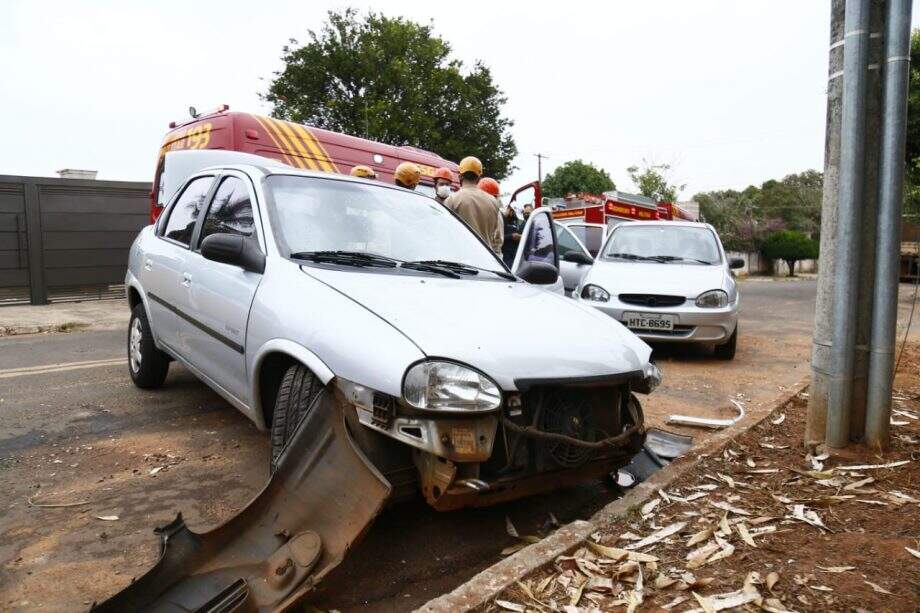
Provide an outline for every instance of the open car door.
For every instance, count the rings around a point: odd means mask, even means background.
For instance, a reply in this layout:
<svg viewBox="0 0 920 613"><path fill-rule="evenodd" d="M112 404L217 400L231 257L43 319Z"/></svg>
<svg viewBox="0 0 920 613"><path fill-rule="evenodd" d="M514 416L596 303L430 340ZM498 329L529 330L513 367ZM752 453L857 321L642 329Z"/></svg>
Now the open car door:
<svg viewBox="0 0 920 613"><path fill-rule="evenodd" d="M532 212L523 229L520 242L511 269L513 273L528 282L543 286L548 290L564 295L564 287L560 269L559 255L556 236L550 208L541 206Z"/></svg>
<svg viewBox="0 0 920 613"><path fill-rule="evenodd" d="M566 295L570 295L580 283L582 279L590 269L594 259L587 249L570 230L567 226L555 222L554 227L556 235L559 256L560 274L562 278Z"/></svg>

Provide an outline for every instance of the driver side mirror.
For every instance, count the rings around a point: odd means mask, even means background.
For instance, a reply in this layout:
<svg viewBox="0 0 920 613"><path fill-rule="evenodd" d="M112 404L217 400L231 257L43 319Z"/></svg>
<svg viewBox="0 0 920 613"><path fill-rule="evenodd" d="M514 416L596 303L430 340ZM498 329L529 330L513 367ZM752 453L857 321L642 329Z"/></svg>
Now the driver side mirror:
<svg viewBox="0 0 920 613"><path fill-rule="evenodd" d="M734 270L735 269L739 269L745 267L745 261L741 258L735 258L729 259L729 268Z"/></svg>
<svg viewBox="0 0 920 613"><path fill-rule="evenodd" d="M262 274L265 268L265 256L261 251L253 237L247 237L236 234L224 233L216 233L208 236L201 242L201 254L205 259L237 266L247 271Z"/></svg>
<svg viewBox="0 0 920 613"><path fill-rule="evenodd" d="M536 262L523 262L518 269L517 274L520 278L529 283L537 285L551 285L557 281L559 273L555 266L547 263L534 261Z"/></svg>
<svg viewBox="0 0 920 613"><path fill-rule="evenodd" d="M590 265L594 263L594 259L588 255L580 251L572 250L565 253L561 258L565 261L570 262L580 265Z"/></svg>

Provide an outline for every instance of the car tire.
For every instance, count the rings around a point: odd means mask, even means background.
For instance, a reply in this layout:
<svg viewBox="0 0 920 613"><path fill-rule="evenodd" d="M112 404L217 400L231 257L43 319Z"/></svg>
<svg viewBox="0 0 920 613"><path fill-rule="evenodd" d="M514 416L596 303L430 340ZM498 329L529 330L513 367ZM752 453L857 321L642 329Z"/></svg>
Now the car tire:
<svg viewBox="0 0 920 613"><path fill-rule="evenodd" d="M714 354L718 359L727 360L731 360L735 357L738 332L737 323L735 329L727 342L721 345L717 345L714 350Z"/></svg>
<svg viewBox="0 0 920 613"><path fill-rule="evenodd" d="M322 390L323 386L319 379L308 369L302 365L298 364L288 368L283 377L277 394L272 418L271 431L271 461L270 470L274 472L277 461L288 442L293 436L302 420L307 414Z"/></svg>
<svg viewBox="0 0 920 613"><path fill-rule="evenodd" d="M170 361L167 355L156 347L151 328L143 304L137 304L132 311L128 329L127 346L129 373L134 384L138 387L144 389L154 389L162 386L167 376Z"/></svg>

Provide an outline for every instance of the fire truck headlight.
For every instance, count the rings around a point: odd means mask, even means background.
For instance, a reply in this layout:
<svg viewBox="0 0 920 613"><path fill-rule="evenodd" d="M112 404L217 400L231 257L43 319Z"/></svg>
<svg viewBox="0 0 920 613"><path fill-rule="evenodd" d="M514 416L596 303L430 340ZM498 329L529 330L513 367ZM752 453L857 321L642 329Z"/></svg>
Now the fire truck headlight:
<svg viewBox="0 0 920 613"><path fill-rule="evenodd" d="M586 300L600 302L607 302L610 298L610 294L602 288L596 285L588 284L583 289L581 293L581 297Z"/></svg>

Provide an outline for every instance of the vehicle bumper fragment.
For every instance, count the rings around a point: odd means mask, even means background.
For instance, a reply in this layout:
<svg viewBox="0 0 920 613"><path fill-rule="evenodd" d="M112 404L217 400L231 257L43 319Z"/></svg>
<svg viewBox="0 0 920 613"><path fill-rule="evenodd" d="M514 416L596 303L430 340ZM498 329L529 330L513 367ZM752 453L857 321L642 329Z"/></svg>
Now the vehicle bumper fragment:
<svg viewBox="0 0 920 613"><path fill-rule="evenodd" d="M377 516L390 496L391 486L357 447L346 429L343 410L347 408L328 388L317 398L280 457L276 469L265 488L239 514L213 530L198 535L187 528L180 514L173 522L155 531L160 538L160 556L154 567L123 590L93 609L101 612L135 610L160 611L280 611L300 601L327 574L336 567Z"/></svg>

